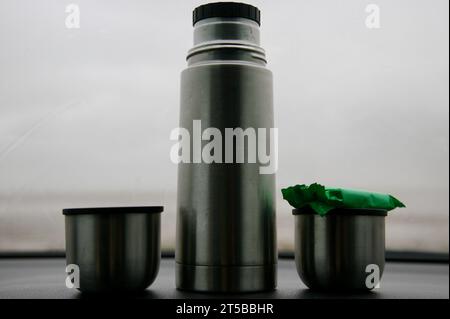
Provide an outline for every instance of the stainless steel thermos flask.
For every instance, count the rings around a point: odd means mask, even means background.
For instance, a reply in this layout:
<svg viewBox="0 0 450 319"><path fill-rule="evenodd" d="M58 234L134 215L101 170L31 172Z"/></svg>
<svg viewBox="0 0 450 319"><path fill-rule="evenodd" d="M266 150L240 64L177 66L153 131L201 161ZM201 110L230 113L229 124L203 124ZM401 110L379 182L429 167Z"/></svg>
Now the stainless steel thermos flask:
<svg viewBox="0 0 450 319"><path fill-rule="evenodd" d="M228 292L245 292L269 290L276 288L276 265L275 172L262 174L260 158L251 161L251 138L245 134L251 128L257 135L257 148L269 143L269 129L274 128L272 74L266 67L265 51L260 47L260 10L244 3L208 3L195 9L193 14L194 32L194 46L187 54L187 68L181 73L181 94L180 127L189 133L192 148L188 160L180 161L178 168L177 229L176 258L176 284L179 289L199 291ZM222 160L210 161L195 153L197 147L205 153L207 145L213 138L223 138L213 155L217 160L222 152ZM244 132L241 136L233 136L231 149L225 138L229 129ZM238 152L245 153L245 161L239 161ZM259 140L266 128L266 142ZM244 135L245 141L239 140Z"/></svg>

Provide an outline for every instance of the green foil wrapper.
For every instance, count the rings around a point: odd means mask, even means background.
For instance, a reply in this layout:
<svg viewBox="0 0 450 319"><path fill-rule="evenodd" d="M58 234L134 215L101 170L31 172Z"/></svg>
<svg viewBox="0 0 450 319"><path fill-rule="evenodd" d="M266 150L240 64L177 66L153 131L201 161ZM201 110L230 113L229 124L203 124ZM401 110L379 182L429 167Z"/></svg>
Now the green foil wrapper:
<svg viewBox="0 0 450 319"><path fill-rule="evenodd" d="M397 199L390 195L356 190L336 188L329 188L319 184L315 183L309 186L305 185L297 185L282 189L283 198L288 201L291 206L298 209L304 208L308 206L320 216L325 216L331 210L337 208L378 209L389 211L401 207L405 207L405 205Z"/></svg>

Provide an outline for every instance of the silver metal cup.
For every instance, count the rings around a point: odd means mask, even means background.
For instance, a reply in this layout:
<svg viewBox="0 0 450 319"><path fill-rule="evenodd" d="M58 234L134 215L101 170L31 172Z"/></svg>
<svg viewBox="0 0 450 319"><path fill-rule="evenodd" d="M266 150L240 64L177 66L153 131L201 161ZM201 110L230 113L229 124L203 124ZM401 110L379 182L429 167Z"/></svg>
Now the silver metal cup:
<svg viewBox="0 0 450 319"><path fill-rule="evenodd" d="M64 209L66 237L66 259L67 265L76 265L79 269L79 291L86 292L138 291L146 289L155 279L159 269L160 255L160 214L164 207L115 207L113 208L88 208Z"/></svg>
<svg viewBox="0 0 450 319"><path fill-rule="evenodd" d="M295 209L293 213L295 217L295 259L298 274L304 283L311 289L324 290L371 290L379 284L385 265L385 217L388 212L381 210L353 209L335 209L322 218L308 209L299 210Z"/></svg>

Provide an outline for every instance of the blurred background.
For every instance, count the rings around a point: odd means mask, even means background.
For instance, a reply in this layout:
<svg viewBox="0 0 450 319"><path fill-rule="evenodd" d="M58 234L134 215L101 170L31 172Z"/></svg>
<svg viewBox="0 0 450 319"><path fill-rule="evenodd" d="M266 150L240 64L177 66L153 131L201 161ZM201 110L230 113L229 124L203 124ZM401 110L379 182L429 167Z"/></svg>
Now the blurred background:
<svg viewBox="0 0 450 319"><path fill-rule="evenodd" d="M1 0L0 5L0 253L59 252L64 251L64 222L61 210L66 207L129 205L164 205L162 241L163 250L173 251L175 235L176 165L170 161L169 152L174 142L169 139L170 130L178 126L179 104L179 74L186 65L185 56L192 43L191 10L206 1L175 1L123 0L119 1ZM391 193L407 204L407 208L394 210L387 219L387 248L392 251L441 253L448 254L449 230L449 7L448 0L349 0L255 1L248 1L262 10L262 45L267 50L268 66L274 73L276 125L279 129L279 168L277 176L278 189L294 184L319 182L325 185ZM278 190L277 209L278 239L280 251L289 252L293 246L293 219L290 208ZM67 28L66 21L70 13L65 10L71 3L79 6L80 28ZM375 4L379 7L380 28L367 28L368 4Z"/></svg>

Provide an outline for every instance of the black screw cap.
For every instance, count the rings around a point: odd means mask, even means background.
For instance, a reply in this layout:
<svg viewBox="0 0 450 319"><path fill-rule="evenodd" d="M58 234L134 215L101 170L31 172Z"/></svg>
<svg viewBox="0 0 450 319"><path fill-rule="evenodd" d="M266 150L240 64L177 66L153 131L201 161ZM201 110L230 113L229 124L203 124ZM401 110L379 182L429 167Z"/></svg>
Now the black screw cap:
<svg viewBox="0 0 450 319"><path fill-rule="evenodd" d="M260 25L260 10L254 6L243 3L229 2L218 2L216 3L211 3L200 6L194 9L193 14L193 23L194 25L199 21L204 19L216 17L231 18L246 18L252 20L256 22Z"/></svg>

